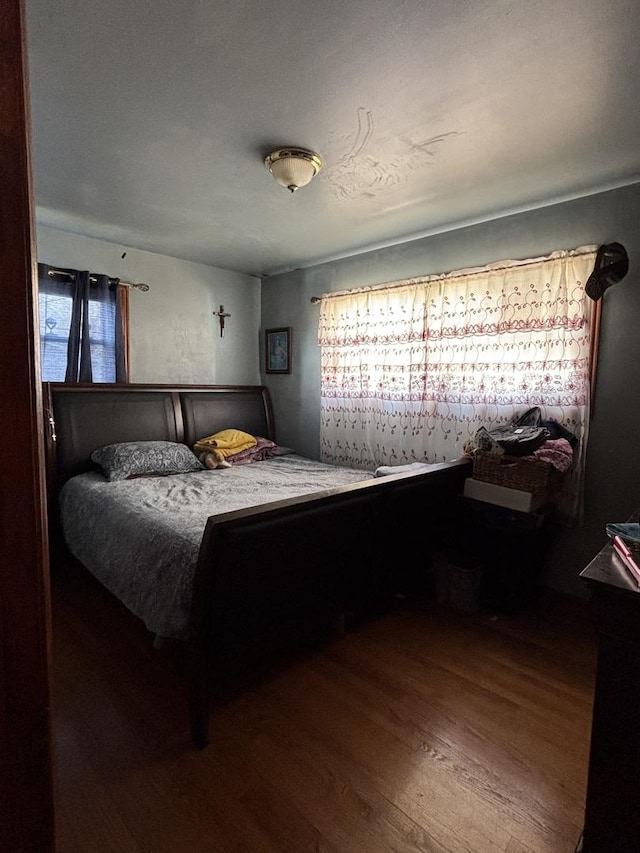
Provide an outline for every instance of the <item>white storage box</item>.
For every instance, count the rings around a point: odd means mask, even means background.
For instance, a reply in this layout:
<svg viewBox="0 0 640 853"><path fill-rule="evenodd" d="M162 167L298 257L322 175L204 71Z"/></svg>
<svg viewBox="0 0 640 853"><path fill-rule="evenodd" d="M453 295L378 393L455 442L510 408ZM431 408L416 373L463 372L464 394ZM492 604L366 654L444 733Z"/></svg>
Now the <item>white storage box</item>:
<svg viewBox="0 0 640 853"><path fill-rule="evenodd" d="M518 490L471 478L466 478L463 493L465 497L494 504L522 512L533 512L545 503L546 497L544 493L534 494L530 492Z"/></svg>

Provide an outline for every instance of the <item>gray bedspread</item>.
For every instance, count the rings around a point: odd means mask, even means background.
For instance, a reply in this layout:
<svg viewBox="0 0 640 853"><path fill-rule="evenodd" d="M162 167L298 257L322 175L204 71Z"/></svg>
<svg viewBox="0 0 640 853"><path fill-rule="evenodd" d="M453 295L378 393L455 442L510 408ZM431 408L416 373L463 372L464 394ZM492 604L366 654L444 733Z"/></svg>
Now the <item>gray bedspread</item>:
<svg viewBox="0 0 640 853"><path fill-rule="evenodd" d="M191 593L198 554L207 519L212 515L320 491L368 479L372 472L334 466L291 454L227 469L109 482L98 471L75 476L65 484L60 495L61 522L65 539L72 554L131 611L143 620L149 630L163 637L184 638L187 633L191 604Z"/></svg>

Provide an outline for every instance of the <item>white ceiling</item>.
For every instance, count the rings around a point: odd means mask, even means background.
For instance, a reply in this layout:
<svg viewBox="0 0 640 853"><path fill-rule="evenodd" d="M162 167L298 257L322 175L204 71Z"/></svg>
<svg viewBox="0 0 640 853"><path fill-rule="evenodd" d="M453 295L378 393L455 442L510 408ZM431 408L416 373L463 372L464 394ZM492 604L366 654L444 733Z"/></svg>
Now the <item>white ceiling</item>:
<svg viewBox="0 0 640 853"><path fill-rule="evenodd" d="M27 0L35 191L38 222L120 244L256 275L275 273L618 186L640 180L640 2L633 0L283 0L279 3L228 0ZM293 194L276 184L262 163L266 153L285 144L315 149L326 163L312 183Z"/></svg>

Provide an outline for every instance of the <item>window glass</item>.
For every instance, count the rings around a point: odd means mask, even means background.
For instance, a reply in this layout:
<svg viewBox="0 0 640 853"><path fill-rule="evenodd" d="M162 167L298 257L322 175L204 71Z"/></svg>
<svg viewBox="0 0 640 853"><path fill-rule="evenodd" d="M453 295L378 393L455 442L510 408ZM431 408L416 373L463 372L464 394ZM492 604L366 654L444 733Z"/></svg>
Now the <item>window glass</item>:
<svg viewBox="0 0 640 853"><path fill-rule="evenodd" d="M71 319L72 301L71 295L64 295L41 292L39 298L41 361L42 381L53 382L61 382L65 380L67 360L67 350Z"/></svg>
<svg viewBox="0 0 640 853"><path fill-rule="evenodd" d="M115 303L89 300L89 327L91 346L91 354L92 374L94 382L116 382L115 335Z"/></svg>

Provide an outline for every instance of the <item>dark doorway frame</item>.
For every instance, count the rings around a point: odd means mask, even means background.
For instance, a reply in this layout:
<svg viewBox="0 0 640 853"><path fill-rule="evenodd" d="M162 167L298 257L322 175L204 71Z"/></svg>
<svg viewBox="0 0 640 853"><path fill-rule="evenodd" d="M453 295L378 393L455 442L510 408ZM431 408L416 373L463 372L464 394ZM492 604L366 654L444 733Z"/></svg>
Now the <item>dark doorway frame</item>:
<svg viewBox="0 0 640 853"><path fill-rule="evenodd" d="M41 391L37 329L36 255L30 151L30 121L24 0L4 0L0 17L0 91L2 95L2 129L0 133L0 157L4 191L0 195L0 254L2 314L2 337L0 426L3 440L0 444L0 531L0 750L0 766L4 770L0 785L0 849L20 853L48 853L55 850L53 774L53 744L51 718L51 628Z"/></svg>

